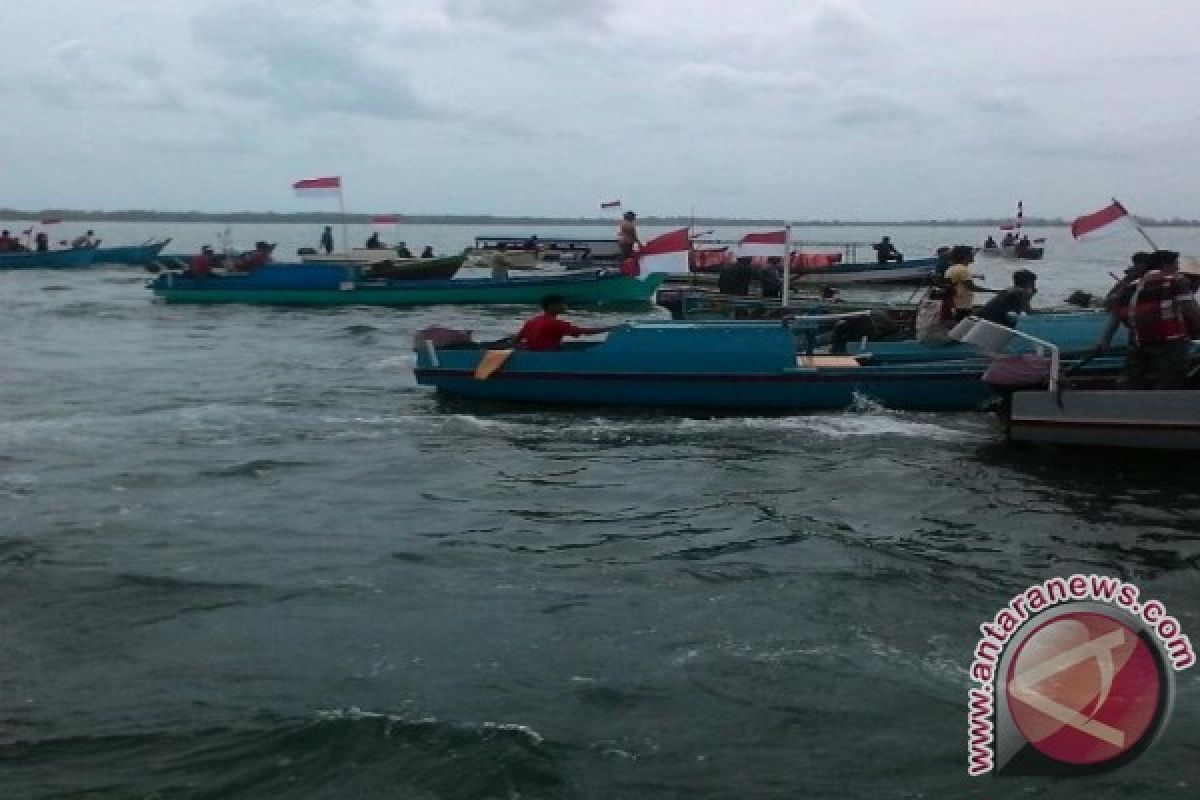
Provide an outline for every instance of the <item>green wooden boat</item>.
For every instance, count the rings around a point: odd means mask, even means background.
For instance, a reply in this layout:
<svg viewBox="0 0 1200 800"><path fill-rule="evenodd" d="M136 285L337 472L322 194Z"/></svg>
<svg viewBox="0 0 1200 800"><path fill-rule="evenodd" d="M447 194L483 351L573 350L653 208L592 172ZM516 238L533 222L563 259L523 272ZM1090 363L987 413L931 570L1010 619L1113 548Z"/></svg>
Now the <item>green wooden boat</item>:
<svg viewBox="0 0 1200 800"><path fill-rule="evenodd" d="M632 277L605 271L549 276L439 280L344 280L345 272L328 265L307 265L300 269L273 270L268 266L247 274L228 274L197 277L175 272L161 274L146 285L156 296L169 303L220 304L229 303L318 306L353 305L403 306L445 304L538 304L548 294L559 294L572 306L649 304L665 276L661 274ZM320 269L333 270L318 277L310 271Z"/></svg>

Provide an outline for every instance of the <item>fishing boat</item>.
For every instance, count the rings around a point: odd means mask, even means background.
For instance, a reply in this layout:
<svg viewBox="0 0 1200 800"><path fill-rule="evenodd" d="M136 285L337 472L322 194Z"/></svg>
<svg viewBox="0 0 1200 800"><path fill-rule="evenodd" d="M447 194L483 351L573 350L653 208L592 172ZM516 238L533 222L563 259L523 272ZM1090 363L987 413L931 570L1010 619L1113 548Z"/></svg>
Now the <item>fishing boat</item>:
<svg viewBox="0 0 1200 800"><path fill-rule="evenodd" d="M1200 451L1200 390L1161 390L1149 391L1088 389L1061 391L1036 390L1014 392L1007 407L1005 422L1007 439L1011 441L1097 447Z"/></svg>
<svg viewBox="0 0 1200 800"><path fill-rule="evenodd" d="M93 264L110 264L149 265L160 256L161 252L171 240L167 239L149 242L139 245L133 245L109 247L98 246L93 248L94 252Z"/></svg>
<svg viewBox="0 0 1200 800"><path fill-rule="evenodd" d="M582 272L551 276L438 280L430 279L414 280L370 277L351 266L329 264L267 265L246 274L228 273L199 278L175 271L161 274L146 285L156 296L169 303L235 303L320 306L357 305L404 306L442 304L538 304L545 295L560 294L570 305L648 305L664 277L658 273L636 278L609 271Z"/></svg>
<svg viewBox="0 0 1200 800"><path fill-rule="evenodd" d="M1002 225L1000 229L1005 235L998 245L989 235L989 242L976 250L977 255L1015 260L1041 260L1044 256L1044 238L1029 239L1021 236L1023 221L1023 201L1018 201L1016 215L1013 221Z"/></svg>
<svg viewBox="0 0 1200 800"><path fill-rule="evenodd" d="M364 262L336 258L308 257L303 260L307 264L328 264L337 265L358 264L363 265L362 274L372 279L423 280L448 280L454 277L466 261L467 255L463 254L428 258L391 258L375 259ZM380 252L353 250L351 256L360 252Z"/></svg>
<svg viewBox="0 0 1200 800"><path fill-rule="evenodd" d="M488 266L491 255L503 255L508 267L518 269L534 268L545 265L580 266L587 264L617 264L621 258L619 246L615 238L545 237L532 235L524 237L508 236L477 236L469 254Z"/></svg>
<svg viewBox="0 0 1200 800"><path fill-rule="evenodd" d="M1129 390L1114 388L1112 379L1101 383L1094 379L1065 378L1057 346L1049 344L1048 381L1034 386L1005 386L1006 381L990 374L997 371L995 364L984 376L984 381L1005 394L1005 401L998 406L1003 418L1008 441L1094 447L1186 451L1200 451L1200 389L1163 390ZM1033 340L1026 332L1005 330L1000 336L1011 335L1014 339ZM975 327L993 325L975 319ZM1004 365L1003 357L999 357L999 367Z"/></svg>
<svg viewBox="0 0 1200 800"><path fill-rule="evenodd" d="M425 329L414 337L417 381L447 395L473 399L552 404L809 411L852 408L867 398L894 409L925 410L975 410L989 406L996 394L980 379L989 366L989 352L972 343L955 344L953 350L910 342L848 355L828 355L811 352L805 340L808 329L829 320L807 316L785 324L761 322L667 322L637 323L613 330L604 341L568 343L554 353L509 349L510 343L476 343L466 334L443 328ZM1112 369L1107 363L1093 369Z"/></svg>
<svg viewBox="0 0 1200 800"><path fill-rule="evenodd" d="M41 251L33 251L29 250L0 252L0 270L7 269L66 269L85 268L91 266L95 257L95 248L74 248L68 249Z"/></svg>
<svg viewBox="0 0 1200 800"><path fill-rule="evenodd" d="M927 283L940 267L936 257L884 262L859 260L859 251L871 248L873 244L862 242L792 242L789 249L790 284L801 286L836 286L856 284L884 284L907 285ZM739 257L737 247L745 241L700 239L695 241L692 257L691 275L678 276L677 282L699 283L712 282L721 271L738 263L755 270L781 268L783 250L777 258L763 256ZM837 252L816 252L811 248L818 248Z"/></svg>

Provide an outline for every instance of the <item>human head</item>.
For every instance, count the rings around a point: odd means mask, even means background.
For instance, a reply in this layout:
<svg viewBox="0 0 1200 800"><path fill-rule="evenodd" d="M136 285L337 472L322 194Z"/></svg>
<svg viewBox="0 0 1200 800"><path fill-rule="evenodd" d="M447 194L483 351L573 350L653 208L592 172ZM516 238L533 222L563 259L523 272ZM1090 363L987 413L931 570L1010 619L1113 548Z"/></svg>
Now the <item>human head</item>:
<svg viewBox="0 0 1200 800"><path fill-rule="evenodd" d="M557 314L562 313L566 308L566 302L564 296L557 294L553 294L543 297L541 303L542 308L546 313Z"/></svg>
<svg viewBox="0 0 1200 800"><path fill-rule="evenodd" d="M1153 270L1159 270L1167 272L1175 272L1179 267L1179 254L1177 251L1165 250L1157 250L1150 254L1148 261L1148 269Z"/></svg>
<svg viewBox="0 0 1200 800"><path fill-rule="evenodd" d="M213 254L214 251L212 247L208 245L202 245L202 252L206 254Z"/></svg>
<svg viewBox="0 0 1200 800"><path fill-rule="evenodd" d="M967 265L973 263L974 251L972 247L964 245L957 245L951 248L950 255L950 260L952 264L960 264Z"/></svg>
<svg viewBox="0 0 1200 800"><path fill-rule="evenodd" d="M256 250L271 250L271 245L264 241L258 241L255 246Z"/></svg>
<svg viewBox="0 0 1200 800"><path fill-rule="evenodd" d="M635 212L631 211L626 211L623 215L624 220L632 220L636 218Z"/></svg>
<svg viewBox="0 0 1200 800"><path fill-rule="evenodd" d="M11 233L7 230L3 230L0 234L1 235L5 237L8 237Z"/></svg>
<svg viewBox="0 0 1200 800"><path fill-rule="evenodd" d="M886 235L882 237L881 241L884 243L889 243L890 241L890 237Z"/></svg>
<svg viewBox="0 0 1200 800"><path fill-rule="evenodd" d="M324 227L324 231L329 232L331 232L331 226L327 225Z"/></svg>
<svg viewBox="0 0 1200 800"><path fill-rule="evenodd" d="M1014 287L1021 288L1032 289L1036 290L1037 275L1029 269L1021 269L1014 272L1012 278Z"/></svg>
<svg viewBox="0 0 1200 800"><path fill-rule="evenodd" d="M94 231L92 229L88 229L86 233L87 236L92 236L94 235Z"/></svg>

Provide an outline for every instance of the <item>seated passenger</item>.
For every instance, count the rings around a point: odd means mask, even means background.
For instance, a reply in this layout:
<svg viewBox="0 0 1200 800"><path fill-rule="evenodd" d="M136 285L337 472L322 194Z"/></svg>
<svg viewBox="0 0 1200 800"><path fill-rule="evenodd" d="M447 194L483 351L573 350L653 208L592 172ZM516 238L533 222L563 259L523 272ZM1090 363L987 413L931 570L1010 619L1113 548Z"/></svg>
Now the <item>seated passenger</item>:
<svg viewBox="0 0 1200 800"><path fill-rule="evenodd" d="M895 247L891 242L889 236L883 236L880 242L873 246L877 255L877 263L884 264L892 261L903 262L903 255L897 251Z"/></svg>
<svg viewBox="0 0 1200 800"><path fill-rule="evenodd" d="M532 351L554 351L559 350L563 337L602 333L613 330L617 326L585 327L577 326L558 318L566 309L565 299L560 295L547 295L542 301L543 313L528 320L516 335L516 347Z"/></svg>
<svg viewBox="0 0 1200 800"><path fill-rule="evenodd" d="M420 257L424 259L425 258L434 258L435 256L434 251L431 245L426 245L422 251Z"/></svg>
<svg viewBox="0 0 1200 800"><path fill-rule="evenodd" d="M237 263L237 269L241 271L248 272L270 263L271 257L272 246L266 242L260 241L256 243L255 250L239 259Z"/></svg>
<svg viewBox="0 0 1200 800"><path fill-rule="evenodd" d="M206 245L202 247L201 252L192 256L189 260L189 265L184 274L193 277L206 277L212 274L214 250L211 246Z"/></svg>
<svg viewBox="0 0 1200 800"><path fill-rule="evenodd" d="M401 258L413 258L412 254L409 250L404 242L400 242L396 248L397 256Z"/></svg>
<svg viewBox="0 0 1200 800"><path fill-rule="evenodd" d="M989 235L986 240L984 244L984 249L997 249L997 244L993 237Z"/></svg>
<svg viewBox="0 0 1200 800"><path fill-rule="evenodd" d="M366 249L384 249L385 247L380 238L378 232L373 232L366 242Z"/></svg>
<svg viewBox="0 0 1200 800"><path fill-rule="evenodd" d="M3 230L0 234L0 252L7 252L16 250L18 242L10 234L9 230Z"/></svg>

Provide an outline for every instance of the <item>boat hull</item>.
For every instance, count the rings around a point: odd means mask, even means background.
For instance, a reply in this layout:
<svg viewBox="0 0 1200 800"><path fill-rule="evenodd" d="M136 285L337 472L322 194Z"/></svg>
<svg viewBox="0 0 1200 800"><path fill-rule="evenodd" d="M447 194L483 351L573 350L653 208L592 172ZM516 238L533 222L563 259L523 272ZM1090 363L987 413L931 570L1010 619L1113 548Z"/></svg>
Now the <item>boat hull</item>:
<svg viewBox="0 0 1200 800"><path fill-rule="evenodd" d="M78 249L54 250L44 252L30 251L8 252L0 253L0 269L73 269L90 267L93 263L95 255L95 248L76 248Z"/></svg>
<svg viewBox="0 0 1200 800"><path fill-rule="evenodd" d="M100 247L94 248L93 264L111 264L146 265L150 264L157 258L170 240L150 244L113 247Z"/></svg>
<svg viewBox="0 0 1200 800"><path fill-rule="evenodd" d="M988 257L1004 258L1010 260L1042 260L1044 256L1044 247L1026 247L1023 251L1014 245L991 248L987 247L977 249L977 255Z"/></svg>
<svg viewBox="0 0 1200 800"><path fill-rule="evenodd" d="M548 294L561 294L569 305L642 305L650 303L663 275L634 278L616 274L507 279L346 281L332 286L295 287L242 283L248 276L223 276L198 279L171 274L160 276L148 285L156 295L169 303L234 303L319 306L356 305L404 306L448 304L513 304L536 305Z"/></svg>
<svg viewBox="0 0 1200 800"><path fill-rule="evenodd" d="M708 409L808 411L847 409L872 401L897 409L928 410L970 410L986 408L995 395L980 379L990 360L981 354L955 361L890 361L885 358L811 357L796 355L797 339L793 330L774 323L642 323L613 331L603 343L569 345L556 352L517 351L484 381L474 375L486 351L477 346L437 348L418 336L416 375L419 384L435 387L440 393L461 398L558 405L598 405Z"/></svg>
<svg viewBox="0 0 1200 800"><path fill-rule="evenodd" d="M1017 392L1012 395L1007 422L1007 436L1012 441L1093 447L1130 448L1148 450L1200 451L1200 395L1194 390L1157 391L1101 390L1077 391L1066 390L1060 394L1046 391Z"/></svg>

